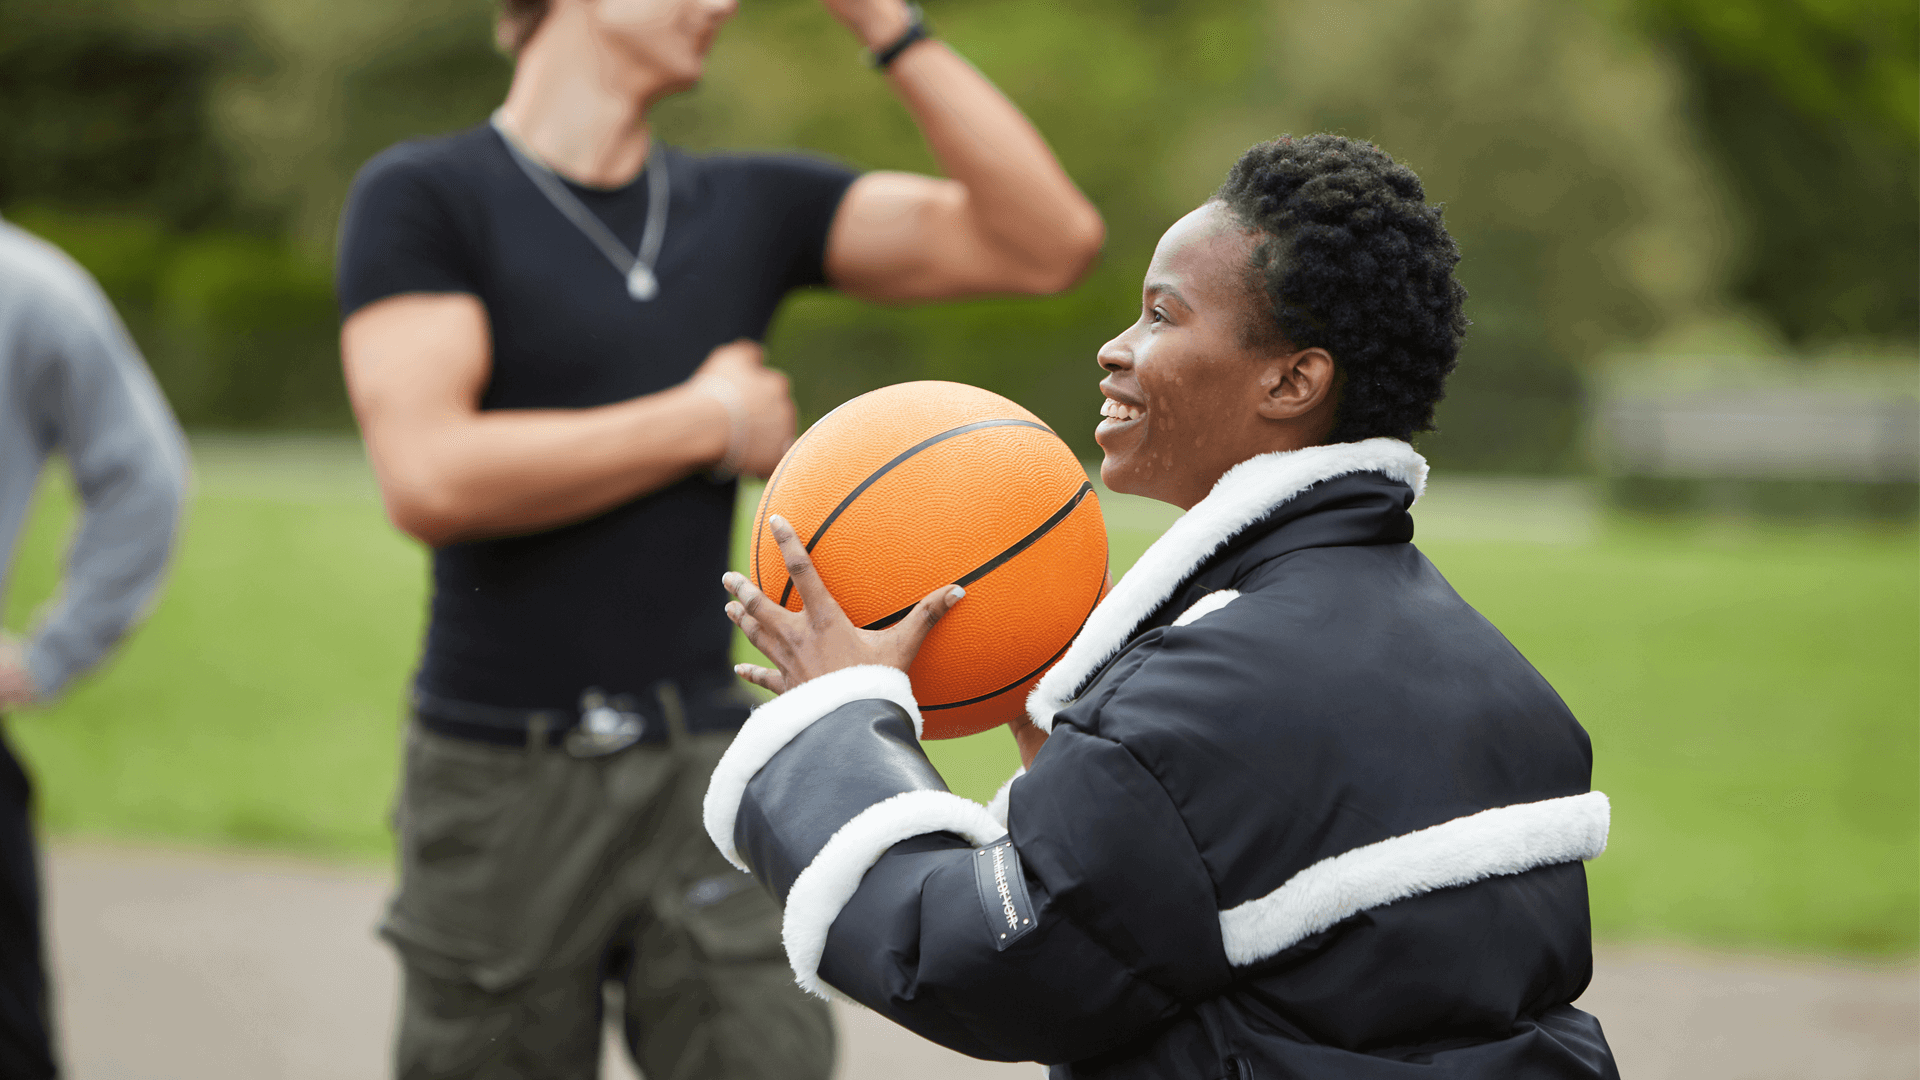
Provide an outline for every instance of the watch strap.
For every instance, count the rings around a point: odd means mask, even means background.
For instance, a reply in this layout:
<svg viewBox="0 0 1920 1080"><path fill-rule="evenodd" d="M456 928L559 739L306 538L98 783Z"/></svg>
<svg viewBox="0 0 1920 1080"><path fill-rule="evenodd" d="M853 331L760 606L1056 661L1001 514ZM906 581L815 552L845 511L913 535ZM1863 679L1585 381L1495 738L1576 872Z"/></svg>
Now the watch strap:
<svg viewBox="0 0 1920 1080"><path fill-rule="evenodd" d="M907 8L910 20L907 27L894 41L883 48L873 51L870 55L870 62L875 69L885 70L903 53L914 44L932 36L923 11L917 3L908 3Z"/></svg>

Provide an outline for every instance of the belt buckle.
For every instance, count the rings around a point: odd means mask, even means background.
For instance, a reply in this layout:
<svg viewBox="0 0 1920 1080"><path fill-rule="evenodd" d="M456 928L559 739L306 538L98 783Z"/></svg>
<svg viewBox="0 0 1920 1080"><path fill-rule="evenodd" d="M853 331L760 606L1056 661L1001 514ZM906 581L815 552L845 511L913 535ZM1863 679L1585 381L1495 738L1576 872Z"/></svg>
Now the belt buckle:
<svg viewBox="0 0 1920 1080"><path fill-rule="evenodd" d="M618 695L610 699L598 689L591 689L582 695L579 723L567 733L564 744L568 753L577 758L590 758L606 756L624 750L639 741L645 735L646 717L633 710L633 700L625 695Z"/></svg>

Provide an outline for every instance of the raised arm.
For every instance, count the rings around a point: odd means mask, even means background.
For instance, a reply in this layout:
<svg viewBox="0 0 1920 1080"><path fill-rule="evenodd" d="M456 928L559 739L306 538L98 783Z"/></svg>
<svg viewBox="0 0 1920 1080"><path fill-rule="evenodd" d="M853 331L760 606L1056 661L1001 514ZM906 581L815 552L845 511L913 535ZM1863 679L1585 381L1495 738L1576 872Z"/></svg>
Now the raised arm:
<svg viewBox="0 0 1920 1080"><path fill-rule="evenodd" d="M1074 184L1033 125L984 75L939 41L925 40L908 47L888 68L888 78L921 129L947 179L893 172L867 173L850 188L829 237L826 263L829 280L845 292L880 302L946 299L987 293L1053 293L1073 286L1091 268L1105 237L1100 215ZM905 0L825 0L830 9L872 50L896 41L910 23Z"/></svg>
<svg viewBox="0 0 1920 1080"><path fill-rule="evenodd" d="M403 294L370 304L347 318L340 337L348 388L391 519L401 530L434 547L479 538L535 532L580 520L719 463L733 450L742 472L766 476L792 437L795 421L784 375L762 366L760 346L743 340L717 349L688 382L657 393L595 408L481 411L479 403L491 369L491 340L485 307L470 293Z"/></svg>

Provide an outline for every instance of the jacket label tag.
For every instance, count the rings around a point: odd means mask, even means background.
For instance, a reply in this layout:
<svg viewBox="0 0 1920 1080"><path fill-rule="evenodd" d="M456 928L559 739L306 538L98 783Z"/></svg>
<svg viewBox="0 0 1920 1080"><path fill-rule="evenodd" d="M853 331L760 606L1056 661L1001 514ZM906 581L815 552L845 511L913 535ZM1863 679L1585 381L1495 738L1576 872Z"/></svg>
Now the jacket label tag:
<svg viewBox="0 0 1920 1080"><path fill-rule="evenodd" d="M1017 851L1008 837L975 850L974 864L976 884L989 930L989 936L997 950L1003 950L1035 928L1033 908L1027 891Z"/></svg>

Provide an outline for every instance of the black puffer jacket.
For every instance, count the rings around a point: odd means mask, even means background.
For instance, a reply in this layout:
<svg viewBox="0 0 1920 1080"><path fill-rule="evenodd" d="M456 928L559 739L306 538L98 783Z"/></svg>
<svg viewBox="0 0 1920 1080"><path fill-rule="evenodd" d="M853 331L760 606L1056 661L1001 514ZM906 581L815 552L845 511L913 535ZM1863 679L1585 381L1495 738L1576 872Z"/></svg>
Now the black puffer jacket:
<svg viewBox="0 0 1920 1080"><path fill-rule="evenodd" d="M950 793L917 746L918 712L901 671L851 668L800 686L758 710L716 772L705 809L715 843L784 900L786 948L801 985L820 993L824 983L934 1041L979 1058L1044 1061L1061 1078L1522 1078L1618 1076L1597 1020L1568 1005L1587 985L1592 963L1584 866L1605 847L1608 803L1590 789L1589 739L1546 681L1412 546L1410 507L1424 483L1425 463L1405 443L1380 439L1257 457L1233 469L1119 583L1030 701L1031 714L1052 733L1030 771L1009 783L999 815Z"/></svg>

